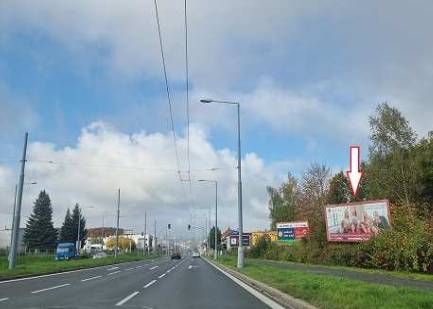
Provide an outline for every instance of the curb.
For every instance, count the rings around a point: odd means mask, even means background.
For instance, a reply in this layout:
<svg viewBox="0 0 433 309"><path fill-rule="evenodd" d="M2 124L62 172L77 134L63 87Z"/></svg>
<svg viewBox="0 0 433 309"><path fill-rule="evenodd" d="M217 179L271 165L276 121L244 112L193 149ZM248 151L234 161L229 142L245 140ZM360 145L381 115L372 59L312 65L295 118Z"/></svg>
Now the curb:
<svg viewBox="0 0 433 309"><path fill-rule="evenodd" d="M207 259L203 259L215 267L223 270L251 287L257 291L265 295L286 308L301 309L316 309L318 308L300 299L295 298L291 296L265 284L261 282L251 278L241 273L219 263L218 264L214 262Z"/></svg>

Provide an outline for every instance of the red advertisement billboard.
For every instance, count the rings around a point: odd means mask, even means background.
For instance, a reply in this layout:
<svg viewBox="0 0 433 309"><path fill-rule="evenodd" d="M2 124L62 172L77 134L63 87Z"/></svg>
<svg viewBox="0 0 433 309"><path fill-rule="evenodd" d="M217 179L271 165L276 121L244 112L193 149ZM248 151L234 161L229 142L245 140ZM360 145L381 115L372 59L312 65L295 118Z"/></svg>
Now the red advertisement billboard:
<svg viewBox="0 0 433 309"><path fill-rule="evenodd" d="M389 204L388 200L380 200L378 201L370 201L332 205L327 205L325 208L325 214L327 234L328 241L341 242L354 242L365 241L378 234L382 231L391 227L389 208Z"/></svg>

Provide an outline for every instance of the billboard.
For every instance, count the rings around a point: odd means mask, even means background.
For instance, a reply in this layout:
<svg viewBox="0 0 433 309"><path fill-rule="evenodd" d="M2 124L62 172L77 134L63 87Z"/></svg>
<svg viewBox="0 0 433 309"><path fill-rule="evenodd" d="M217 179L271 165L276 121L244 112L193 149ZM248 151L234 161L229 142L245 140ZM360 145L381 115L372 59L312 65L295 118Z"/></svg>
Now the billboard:
<svg viewBox="0 0 433 309"><path fill-rule="evenodd" d="M308 222L281 222L276 224L277 232L277 237L278 241L285 242L291 242L295 240L298 240L304 237L308 232L309 231Z"/></svg>
<svg viewBox="0 0 433 309"><path fill-rule="evenodd" d="M239 232L237 231L232 231L230 238L230 245L233 247L237 247L239 244ZM246 247L250 246L250 241L251 233L245 233L244 231L242 238L242 245Z"/></svg>
<svg viewBox="0 0 433 309"><path fill-rule="evenodd" d="M327 234L328 241L343 242L354 242L365 241L378 234L383 230L390 228L390 223L389 204L388 200L380 200L378 201L370 201L332 205L327 205L325 208L325 214Z"/></svg>
<svg viewBox="0 0 433 309"><path fill-rule="evenodd" d="M277 241L277 232L275 231L257 231L251 233L251 244L252 246L256 245L256 244L261 237L265 236L269 238L272 242Z"/></svg>

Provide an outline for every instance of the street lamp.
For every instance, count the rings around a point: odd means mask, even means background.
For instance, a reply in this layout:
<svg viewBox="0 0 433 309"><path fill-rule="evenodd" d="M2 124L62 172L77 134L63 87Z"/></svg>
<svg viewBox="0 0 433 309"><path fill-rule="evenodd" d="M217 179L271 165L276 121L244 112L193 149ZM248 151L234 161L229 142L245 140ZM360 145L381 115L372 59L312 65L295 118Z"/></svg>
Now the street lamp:
<svg viewBox="0 0 433 309"><path fill-rule="evenodd" d="M238 256L237 267L242 268L244 264L244 255L242 242L243 230L242 206L242 188L241 165L241 149L240 126L240 102L225 101L209 99L201 99L200 102L206 104L214 103L236 105L237 107L238 129L238 168L238 221L239 237Z"/></svg>
<svg viewBox="0 0 433 309"><path fill-rule="evenodd" d="M218 198L218 182L214 180L200 179L197 181L201 182L205 182L214 183L215 185L215 221L214 238L215 241L214 258L216 261L218 253L217 244L217 230L218 224L217 226L217 222Z"/></svg>

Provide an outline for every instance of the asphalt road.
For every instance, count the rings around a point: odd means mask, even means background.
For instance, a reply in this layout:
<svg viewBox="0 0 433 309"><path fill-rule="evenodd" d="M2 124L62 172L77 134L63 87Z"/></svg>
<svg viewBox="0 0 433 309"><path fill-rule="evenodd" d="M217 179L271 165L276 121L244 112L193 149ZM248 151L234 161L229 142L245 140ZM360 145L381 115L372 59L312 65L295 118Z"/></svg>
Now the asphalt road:
<svg viewBox="0 0 433 309"><path fill-rule="evenodd" d="M166 258L162 258L151 261L132 262L109 266L24 280L7 282L0 282L0 308L84 308L88 309L99 308L180 308L246 308L251 309L268 307L258 299L200 258L185 257L181 260L172 261Z"/></svg>

